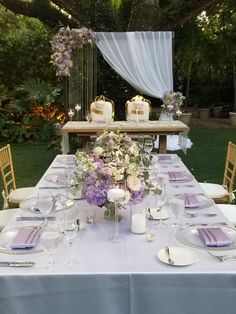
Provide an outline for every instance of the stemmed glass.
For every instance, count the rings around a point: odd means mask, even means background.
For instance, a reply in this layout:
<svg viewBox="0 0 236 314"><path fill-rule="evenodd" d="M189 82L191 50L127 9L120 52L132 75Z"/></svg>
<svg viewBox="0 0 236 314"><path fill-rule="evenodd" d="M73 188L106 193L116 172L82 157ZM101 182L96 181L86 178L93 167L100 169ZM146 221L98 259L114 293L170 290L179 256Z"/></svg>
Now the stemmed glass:
<svg viewBox="0 0 236 314"><path fill-rule="evenodd" d="M159 227L163 227L165 225L162 220L162 208L164 204L165 204L167 200L166 185L169 179L168 175L163 174L158 176L158 184L161 190L161 192L160 194L156 194L156 197L157 209L159 213L159 221L158 225Z"/></svg>
<svg viewBox="0 0 236 314"><path fill-rule="evenodd" d="M42 190L39 190L38 195L38 206L39 210L44 217L44 224L48 223L47 222L47 218L52 209L54 204L54 200L53 199L52 194Z"/></svg>
<svg viewBox="0 0 236 314"><path fill-rule="evenodd" d="M74 239L76 238L78 229L78 225L76 219L73 214L67 214L65 215L64 228L64 235L69 247L69 258L67 262L65 263L71 265L80 263L72 258L73 250L72 250Z"/></svg>
<svg viewBox="0 0 236 314"><path fill-rule="evenodd" d="M73 109L71 109L68 111L68 115L70 119L71 122L73 117L74 117L75 113Z"/></svg>
<svg viewBox="0 0 236 314"><path fill-rule="evenodd" d="M154 147L153 139L144 139L144 143L143 148L146 154L150 157L150 155Z"/></svg>
<svg viewBox="0 0 236 314"><path fill-rule="evenodd" d="M86 121L89 123L91 123L92 120L90 111L88 110L87 109L86 114L85 118L86 116Z"/></svg>
<svg viewBox="0 0 236 314"><path fill-rule="evenodd" d="M122 237L120 237L119 232L119 215L118 208L120 203L125 200L126 194L125 190L121 188L117 188L115 187L107 191L107 197L109 201L114 203L115 211L114 231L114 234L108 239L109 241L114 243L118 243L123 241Z"/></svg>
<svg viewBox="0 0 236 314"><path fill-rule="evenodd" d="M79 103L75 105L75 109L77 113L77 121L79 121L79 112L81 109L81 103L80 105Z"/></svg>
<svg viewBox="0 0 236 314"><path fill-rule="evenodd" d="M176 198L172 198L169 200L169 204L172 211L175 216L175 221L174 226L180 226L179 220L179 216L184 212L185 207L185 203L183 199Z"/></svg>

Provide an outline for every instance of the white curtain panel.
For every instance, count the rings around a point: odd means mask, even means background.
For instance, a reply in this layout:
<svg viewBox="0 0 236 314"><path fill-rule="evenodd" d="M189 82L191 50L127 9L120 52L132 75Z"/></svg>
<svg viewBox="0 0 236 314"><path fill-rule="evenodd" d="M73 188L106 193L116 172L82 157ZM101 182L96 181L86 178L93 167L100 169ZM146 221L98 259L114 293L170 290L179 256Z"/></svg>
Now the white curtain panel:
<svg viewBox="0 0 236 314"><path fill-rule="evenodd" d="M166 32L98 32L96 35L96 44L105 59L115 71L141 93L147 95L159 98L163 98L163 95L166 91L173 90L173 79L172 56L172 32Z"/></svg>

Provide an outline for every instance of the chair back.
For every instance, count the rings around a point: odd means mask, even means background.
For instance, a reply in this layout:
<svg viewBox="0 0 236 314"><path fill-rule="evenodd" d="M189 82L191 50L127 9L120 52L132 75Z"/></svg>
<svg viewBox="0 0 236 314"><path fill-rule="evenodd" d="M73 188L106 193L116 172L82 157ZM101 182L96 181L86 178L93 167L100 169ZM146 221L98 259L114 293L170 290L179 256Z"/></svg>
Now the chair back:
<svg viewBox="0 0 236 314"><path fill-rule="evenodd" d="M113 120L114 118L114 103L113 101L106 98L106 97L102 95L96 97L94 102L92 102L90 106L91 120L95 122L109 122Z"/></svg>
<svg viewBox="0 0 236 314"><path fill-rule="evenodd" d="M9 195L12 189L16 190L16 185L15 181L14 170L12 160L12 158L10 146L9 144L4 147L0 149L0 167L3 184L3 187L5 194L6 199Z"/></svg>
<svg viewBox="0 0 236 314"><path fill-rule="evenodd" d="M230 142L229 141L227 151L225 168L224 172L223 185L227 187L228 191L229 192L231 193L234 189L236 170L236 145Z"/></svg>
<svg viewBox="0 0 236 314"><path fill-rule="evenodd" d="M126 102L126 120L129 121L137 121L135 122L144 121L148 121L151 108L151 102L143 97L144 96L137 95L136 96Z"/></svg>

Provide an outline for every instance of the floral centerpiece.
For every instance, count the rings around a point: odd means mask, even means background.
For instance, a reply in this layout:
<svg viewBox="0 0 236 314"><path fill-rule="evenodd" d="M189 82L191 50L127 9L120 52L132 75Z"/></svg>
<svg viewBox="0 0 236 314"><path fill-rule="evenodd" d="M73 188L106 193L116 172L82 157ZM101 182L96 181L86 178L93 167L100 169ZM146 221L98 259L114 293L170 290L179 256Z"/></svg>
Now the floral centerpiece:
<svg viewBox="0 0 236 314"><path fill-rule="evenodd" d="M180 108L183 104L183 101L185 98L182 94L181 92L167 91L169 92L164 93L163 99L163 103L161 106L165 112L170 113L174 113L179 116L182 112L181 112Z"/></svg>
<svg viewBox="0 0 236 314"><path fill-rule="evenodd" d="M97 138L92 152L89 156L84 152L76 152L77 162L76 178L74 184L82 188L82 194L89 204L96 205L100 207L105 206L110 210L105 211L105 216L108 215L112 207L107 198L107 191L116 185L120 185L125 186L126 194L126 198L125 202L132 201L137 202L143 199L145 191L145 182L143 170L143 161L139 152L139 148L136 142L132 141L130 137L125 133L105 131L102 135Z"/></svg>
<svg viewBox="0 0 236 314"><path fill-rule="evenodd" d="M62 76L66 77L70 75L70 72L73 67L73 63L72 59L73 49L78 48L82 48L86 44L92 44L94 40L95 36L91 29L84 27L77 29L70 29L68 25L67 27L63 27L59 29L58 33L54 36L51 43L53 52L51 56L51 62L56 66L57 70L56 72L57 76Z"/></svg>

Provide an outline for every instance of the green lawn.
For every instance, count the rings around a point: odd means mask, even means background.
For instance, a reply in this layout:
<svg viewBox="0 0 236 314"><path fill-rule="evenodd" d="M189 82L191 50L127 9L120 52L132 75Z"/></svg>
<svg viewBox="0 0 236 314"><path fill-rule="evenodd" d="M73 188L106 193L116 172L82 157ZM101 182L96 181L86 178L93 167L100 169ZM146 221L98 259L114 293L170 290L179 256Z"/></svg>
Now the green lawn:
<svg viewBox="0 0 236 314"><path fill-rule="evenodd" d="M182 151L178 152L183 161L198 181L204 181L221 183L223 178L223 173L228 140L236 143L236 129L191 129L189 136L193 143L192 148L188 150L186 156ZM11 144L12 150L13 160L15 171L17 187L30 186L34 186L38 181L53 160L56 154L55 152L47 149L47 143L26 143L22 144ZM0 143L0 148L6 144L4 143ZM0 181L0 191L2 191L2 186ZM2 206L2 200L0 197L0 206Z"/></svg>

